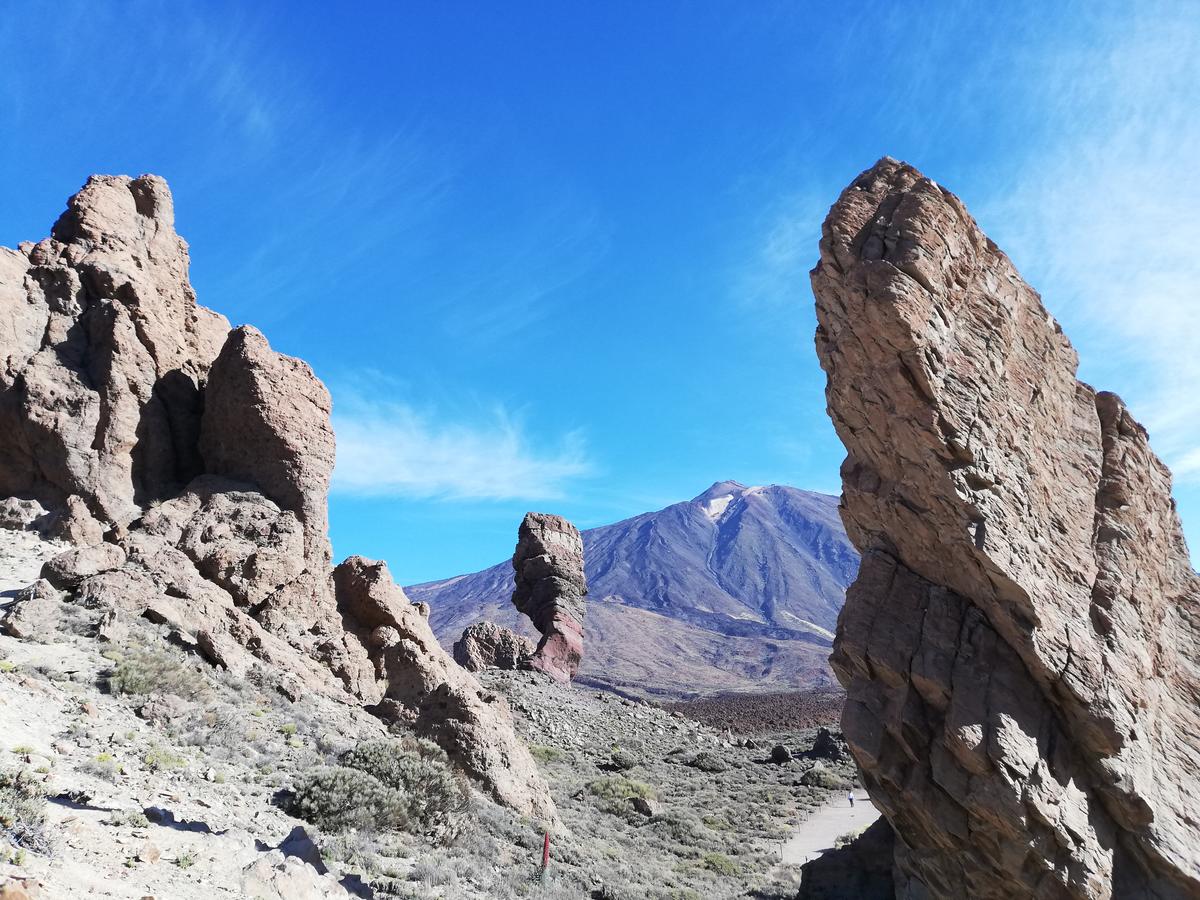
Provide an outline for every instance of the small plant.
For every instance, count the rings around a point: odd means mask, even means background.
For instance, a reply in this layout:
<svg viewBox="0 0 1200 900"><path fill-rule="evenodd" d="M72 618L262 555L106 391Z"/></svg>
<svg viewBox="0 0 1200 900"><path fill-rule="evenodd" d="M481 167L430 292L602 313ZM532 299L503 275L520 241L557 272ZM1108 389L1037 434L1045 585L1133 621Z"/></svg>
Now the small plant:
<svg viewBox="0 0 1200 900"><path fill-rule="evenodd" d="M143 812L139 810L113 810L103 823L110 826L117 827L143 828L149 826L149 821Z"/></svg>
<svg viewBox="0 0 1200 900"><path fill-rule="evenodd" d="M105 655L116 663L107 676L107 683L110 693L143 696L154 693L175 695L187 699L195 698L207 690L207 683L201 674L184 661L159 648L135 644L120 650L106 651Z"/></svg>
<svg viewBox="0 0 1200 900"><path fill-rule="evenodd" d="M297 733L297 724L289 722L279 726L278 731L282 735L290 737Z"/></svg>
<svg viewBox="0 0 1200 900"><path fill-rule="evenodd" d="M635 754L627 750L620 748L615 748L611 754L611 763L614 768L621 771L627 771L637 766L640 760Z"/></svg>
<svg viewBox="0 0 1200 900"><path fill-rule="evenodd" d="M601 778L588 783L587 789L599 802L600 807L609 813L622 813L629 807L629 802L635 798L643 798L651 801L657 797L656 793L650 785L621 776Z"/></svg>
<svg viewBox="0 0 1200 900"><path fill-rule="evenodd" d="M35 753L36 749L29 745L21 744L12 748L11 752L17 755L26 755Z"/></svg>
<svg viewBox="0 0 1200 900"><path fill-rule="evenodd" d="M469 804L469 793L462 776L451 769L443 751L431 742L408 739L366 741L342 756L341 765L319 769L304 776L296 783L290 812L326 830L407 831L436 834L447 838L457 834L466 817Z"/></svg>
<svg viewBox="0 0 1200 900"><path fill-rule="evenodd" d="M723 876L732 876L737 874L739 870L738 866L734 861L724 854L715 852L708 852L702 858L702 864L704 868Z"/></svg>
<svg viewBox="0 0 1200 900"><path fill-rule="evenodd" d="M166 749L158 747L152 747L143 758L144 765L152 772L169 771L184 768L188 762L185 758Z"/></svg>
<svg viewBox="0 0 1200 900"><path fill-rule="evenodd" d="M342 757L343 764L375 776L384 784L406 797L406 813L411 824L423 832L437 831L447 835L456 832L463 821L469 805L469 792L463 776L452 769L444 751L431 741L413 738L399 740L378 740L361 743Z"/></svg>
<svg viewBox="0 0 1200 900"><path fill-rule="evenodd" d="M389 788L372 775L352 768L340 766L320 768L306 774L295 784L289 812L327 831L403 829L407 824L404 798L396 791Z"/></svg>
<svg viewBox="0 0 1200 900"><path fill-rule="evenodd" d="M556 762L562 759L565 755L561 749L555 747L544 745L533 745L529 748L531 754L536 761L543 764Z"/></svg>
<svg viewBox="0 0 1200 900"><path fill-rule="evenodd" d="M45 794L42 784L27 770L0 772L0 834L7 838L10 843L19 848L26 848L42 853L49 851L49 843L45 828Z"/></svg>
<svg viewBox="0 0 1200 900"><path fill-rule="evenodd" d="M0 673L10 673L17 670L17 665L7 660L0 660Z"/></svg>
<svg viewBox="0 0 1200 900"><path fill-rule="evenodd" d="M718 755L710 751L702 751L694 757L690 763L691 766L705 772L712 774L725 772L728 767L722 758Z"/></svg>
<svg viewBox="0 0 1200 900"><path fill-rule="evenodd" d="M196 858L193 852L189 851L182 851L176 858L174 862L177 867L184 870L188 869L195 864Z"/></svg>
<svg viewBox="0 0 1200 900"><path fill-rule="evenodd" d="M864 832L866 825L839 835L834 841L834 849L841 849L852 843L855 840Z"/></svg>
<svg viewBox="0 0 1200 900"><path fill-rule="evenodd" d="M86 773L110 782L115 782L121 773L121 768L112 755L108 753L101 753L86 762L79 768Z"/></svg>

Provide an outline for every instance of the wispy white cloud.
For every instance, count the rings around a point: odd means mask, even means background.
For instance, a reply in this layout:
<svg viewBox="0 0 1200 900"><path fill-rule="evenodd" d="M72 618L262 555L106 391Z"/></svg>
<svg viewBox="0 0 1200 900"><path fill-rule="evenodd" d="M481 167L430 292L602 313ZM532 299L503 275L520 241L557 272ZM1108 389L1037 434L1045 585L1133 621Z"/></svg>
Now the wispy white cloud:
<svg viewBox="0 0 1200 900"><path fill-rule="evenodd" d="M755 241L745 262L734 274L733 289L735 297L752 309L761 312L780 312L794 318L797 308L808 305L810 298L808 272L814 263L821 224L829 208L829 198L819 198L815 193L791 194L770 205L754 228Z"/></svg>
<svg viewBox="0 0 1200 900"><path fill-rule="evenodd" d="M397 400L375 400L356 390L336 391L337 405L333 419L337 442L337 460L332 489L350 495L455 500L561 500L569 486L593 471L581 431L570 431L546 442L530 436L520 416L498 405L473 414L450 417Z"/></svg>
<svg viewBox="0 0 1200 900"><path fill-rule="evenodd" d="M1200 110L1193 95L1200 80L1200 18L1164 5L1127 6L1128 19L1091 19L1087 43L1074 48L1052 45L1010 62L1032 89L1032 111L1050 125L1044 138L1036 139L991 203L975 204L979 220L1036 286L1081 351L1083 377L1124 395L1134 413L1149 427L1155 447L1183 483L1200 484L1200 331L1195 324L1200 290L1200 179L1195 176L1194 148L1200 144Z"/></svg>

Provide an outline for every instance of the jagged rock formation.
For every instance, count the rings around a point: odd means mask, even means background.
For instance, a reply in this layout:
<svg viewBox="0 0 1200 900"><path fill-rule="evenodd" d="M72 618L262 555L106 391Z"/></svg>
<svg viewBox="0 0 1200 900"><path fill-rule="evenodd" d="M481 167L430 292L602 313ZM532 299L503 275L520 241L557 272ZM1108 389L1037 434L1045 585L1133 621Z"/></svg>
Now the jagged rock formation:
<svg viewBox="0 0 1200 900"><path fill-rule="evenodd" d="M32 528L79 545L44 565L42 580L20 594L2 624L9 633L34 636L40 618L54 618L54 604L71 603L101 636L120 634L123 618L144 617L169 628L173 639L216 665L272 681L286 694L315 690L374 705L381 715L404 719L435 739L499 800L524 813L554 819L553 804L501 701L489 696L438 647L420 611L392 584L386 570L353 558L340 567L342 592L335 596L327 522L327 493L335 455L328 391L304 362L274 352L261 334L249 326L230 330L226 319L198 305L188 281L188 248L174 232L171 194L162 178L95 176L74 196L47 241L0 252L0 494L4 527Z"/></svg>
<svg viewBox="0 0 1200 900"><path fill-rule="evenodd" d="M136 517L144 503L172 495L203 470L197 445L202 407L199 393L229 329L226 319L198 305L188 281L187 247L174 231L172 197L162 178L93 176L72 200L46 240L0 253L0 354L0 495L38 498L49 509L61 508L72 495L81 497L100 521L123 524Z"/></svg>
<svg viewBox="0 0 1200 900"><path fill-rule="evenodd" d="M848 693L843 728L872 799L895 828L896 894L904 897L1175 898L1200 896L1200 592L1170 494L1170 476L1119 399L1076 381L1077 356L1062 331L1004 254L980 230L957 198L904 163L883 159L845 189L824 223L820 262L811 275L818 311L817 351L828 376L828 410L849 453L843 467L843 519L864 560L840 619L832 664Z"/></svg>
<svg viewBox="0 0 1200 900"><path fill-rule="evenodd" d="M533 641L508 629L490 622L479 622L467 627L453 647L453 655L456 662L465 669L475 672L493 668L513 670L518 668L536 652L536 645Z"/></svg>
<svg viewBox="0 0 1200 900"><path fill-rule="evenodd" d="M510 710L501 695L483 689L473 677L455 663L438 643L427 621L428 609L409 602L402 589L395 584L385 564L354 556L344 561L334 571L338 606L352 634L366 646L384 689L377 705L386 720L406 722L438 743L459 766L487 784L498 801L544 819L555 819L555 810L529 751L513 736Z"/></svg>
<svg viewBox="0 0 1200 900"><path fill-rule="evenodd" d="M560 681L570 681L578 671L583 655L583 625L587 590L581 537L575 526L562 517L540 513L527 513L519 528L518 542L512 561L515 585L511 602L522 613L529 617L542 636L533 655L526 661L529 667L546 673Z"/></svg>

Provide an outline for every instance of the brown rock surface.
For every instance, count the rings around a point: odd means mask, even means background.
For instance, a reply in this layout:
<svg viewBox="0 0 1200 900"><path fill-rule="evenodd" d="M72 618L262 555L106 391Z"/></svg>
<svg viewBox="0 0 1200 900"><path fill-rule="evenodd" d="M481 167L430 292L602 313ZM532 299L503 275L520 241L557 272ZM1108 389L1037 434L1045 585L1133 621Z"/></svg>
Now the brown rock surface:
<svg viewBox="0 0 1200 900"><path fill-rule="evenodd" d="M368 652L380 680L379 712L386 718L408 722L419 732L438 743L456 764L485 784L498 801L528 814L551 820L556 818L554 804L527 748L516 738L506 700L485 688L455 663L437 641L425 617L394 582L385 564L352 556L335 568L334 577L338 605L348 635L353 635Z"/></svg>
<svg viewBox="0 0 1200 900"><path fill-rule="evenodd" d="M560 681L570 681L578 671L583 655L583 629L586 589L582 538L573 524L559 516L541 513L527 513L520 526L517 546L512 561L515 585L512 597L513 605L531 620L542 636L534 654L527 663L531 668L545 672Z"/></svg>
<svg viewBox="0 0 1200 900"><path fill-rule="evenodd" d="M840 619L832 664L848 693L842 726L872 798L896 830L897 897L1177 898L1200 895L1200 646L1200 594L1170 493L1170 476L1119 399L1076 381L1077 354L1039 299L953 195L905 164L884 158L845 189L824 223L820 262L812 274L818 314L817 350L828 377L828 408L848 454L843 467L843 519L864 561Z"/></svg>
<svg viewBox="0 0 1200 900"><path fill-rule="evenodd" d="M304 528L304 551L312 571L324 571L331 563L327 516L328 487L334 464L335 444L330 418L332 404L328 391L305 362L274 352L260 332L250 326L234 328L212 367L204 397L205 405L200 436L200 447L206 472L253 483L282 509L295 513Z"/></svg>
<svg viewBox="0 0 1200 900"><path fill-rule="evenodd" d="M86 498L93 513L103 521L123 523L135 517L140 504L172 494L201 470L196 445L200 422L200 391L229 326L224 318L197 305L188 280L188 248L174 231L172 198L164 180L156 177L93 176L71 200L47 239L12 250L0 249L0 434L0 496L33 496L53 511L74 494Z"/></svg>
<svg viewBox="0 0 1200 900"><path fill-rule="evenodd" d="M0 519L19 528L40 527L79 546L45 562L42 582L16 596L3 624L11 632L33 636L41 619L56 618L70 606L72 621L102 640L117 640L137 616L165 627L171 640L213 663L272 686L289 698L316 691L348 702L365 702L433 737L499 800L525 813L554 819L554 805L500 698L485 692L435 643L427 621L428 606L412 606L382 566L353 558L339 568L341 592L334 596L326 501L335 452L329 393L304 362L274 352L260 333L248 326L229 331L227 321L197 305L187 278L187 247L174 231L171 195L162 179L94 176L72 200L47 241L0 252L0 384L0 497L20 497L0 507Z"/></svg>
<svg viewBox="0 0 1200 900"><path fill-rule="evenodd" d="M511 670L519 668L522 663L536 651L536 645L532 640L494 623L480 622L467 627L453 647L453 655L456 662L469 671L482 671L488 668Z"/></svg>

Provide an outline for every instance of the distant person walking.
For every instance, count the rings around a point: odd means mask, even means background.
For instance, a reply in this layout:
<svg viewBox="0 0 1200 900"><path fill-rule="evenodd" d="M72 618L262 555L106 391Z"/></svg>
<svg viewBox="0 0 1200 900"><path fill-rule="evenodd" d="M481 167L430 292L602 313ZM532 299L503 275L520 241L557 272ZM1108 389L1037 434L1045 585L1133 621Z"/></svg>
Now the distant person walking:
<svg viewBox="0 0 1200 900"><path fill-rule="evenodd" d="M855 798L853 793L851 790L848 794L848 799L850 808L854 807Z"/></svg>

